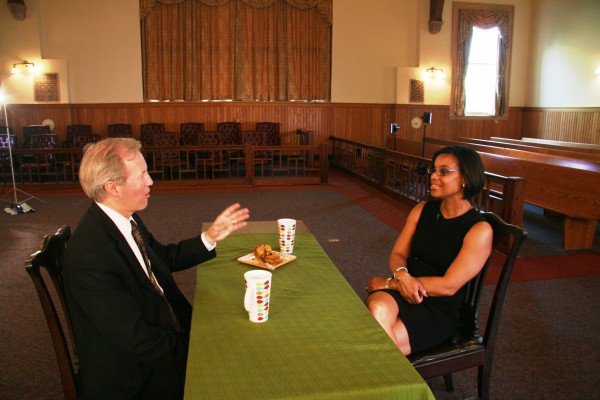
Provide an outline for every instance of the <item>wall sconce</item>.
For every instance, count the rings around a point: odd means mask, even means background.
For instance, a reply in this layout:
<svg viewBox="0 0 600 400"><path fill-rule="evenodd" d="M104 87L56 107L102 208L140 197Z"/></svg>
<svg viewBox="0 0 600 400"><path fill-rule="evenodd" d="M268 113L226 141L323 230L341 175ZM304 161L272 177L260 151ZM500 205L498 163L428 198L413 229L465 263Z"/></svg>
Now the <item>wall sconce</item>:
<svg viewBox="0 0 600 400"><path fill-rule="evenodd" d="M596 67L595 73L596 75L600 75L600 67L598 67L597 69Z"/></svg>
<svg viewBox="0 0 600 400"><path fill-rule="evenodd" d="M441 78L443 78L446 76L443 69L439 68L431 67L427 69L426 68L426 72L427 76L433 76Z"/></svg>
<svg viewBox="0 0 600 400"><path fill-rule="evenodd" d="M24 68L26 72L37 72L37 68L36 68L34 63L24 60L23 62L15 63L14 62L13 66L11 70L11 73L16 74L22 73Z"/></svg>

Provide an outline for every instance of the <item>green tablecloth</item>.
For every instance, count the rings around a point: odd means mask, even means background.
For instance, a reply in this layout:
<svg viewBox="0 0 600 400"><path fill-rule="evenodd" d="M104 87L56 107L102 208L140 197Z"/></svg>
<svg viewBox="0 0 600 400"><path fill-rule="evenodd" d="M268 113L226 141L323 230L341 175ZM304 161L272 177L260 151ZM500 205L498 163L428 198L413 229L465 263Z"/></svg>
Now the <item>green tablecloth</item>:
<svg viewBox="0 0 600 400"><path fill-rule="evenodd" d="M271 301L269 320L263 323L251 323L243 306L244 290L244 273L254 267L236 262L237 257L247 254L258 244L267 243L277 248L277 233L251 233L231 236L219 244L217 258L198 267L196 290L185 391L186 399L368 399L434 399L426 384L381 328L310 233L297 234L294 252L296 260L273 271Z"/></svg>

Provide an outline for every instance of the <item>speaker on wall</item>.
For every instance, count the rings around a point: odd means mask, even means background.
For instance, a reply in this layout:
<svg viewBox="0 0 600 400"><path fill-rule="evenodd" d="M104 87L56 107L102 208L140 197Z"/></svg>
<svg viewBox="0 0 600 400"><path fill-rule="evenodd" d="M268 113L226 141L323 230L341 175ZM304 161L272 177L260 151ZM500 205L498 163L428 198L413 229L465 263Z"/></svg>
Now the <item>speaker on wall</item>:
<svg viewBox="0 0 600 400"><path fill-rule="evenodd" d="M424 124L431 124L432 120L432 113L430 112L424 112L422 118Z"/></svg>

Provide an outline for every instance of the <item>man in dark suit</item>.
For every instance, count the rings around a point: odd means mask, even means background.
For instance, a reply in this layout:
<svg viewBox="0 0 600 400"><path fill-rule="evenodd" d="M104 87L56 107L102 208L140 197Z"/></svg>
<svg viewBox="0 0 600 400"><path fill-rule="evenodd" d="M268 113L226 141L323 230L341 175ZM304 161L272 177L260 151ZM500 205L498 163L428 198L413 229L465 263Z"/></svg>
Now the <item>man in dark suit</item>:
<svg viewBox="0 0 600 400"><path fill-rule="evenodd" d="M81 220L67 246L64 262L64 277L65 291L76 340L82 399L182 399L192 308L175 283L171 272L192 267L216 256L215 245L232 232L246 225L250 212L238 204L233 204L224 210L207 230L200 235L174 244L163 245L157 241L135 213L146 208L152 183L138 140L125 138L115 138L101 141L86 148L80 168L80 181L85 194L94 201Z"/></svg>

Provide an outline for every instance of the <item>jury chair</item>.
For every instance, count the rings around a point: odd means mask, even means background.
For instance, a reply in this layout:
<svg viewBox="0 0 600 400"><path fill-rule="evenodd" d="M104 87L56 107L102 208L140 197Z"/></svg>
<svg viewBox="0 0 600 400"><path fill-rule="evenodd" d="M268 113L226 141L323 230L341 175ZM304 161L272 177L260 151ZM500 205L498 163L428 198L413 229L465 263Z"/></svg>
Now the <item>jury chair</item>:
<svg viewBox="0 0 600 400"><path fill-rule="evenodd" d="M10 142L10 148L14 150L16 143L16 138L14 134L12 134L12 129L4 126L0 126L0 169L4 185L11 173L10 169L12 161L10 152L8 151Z"/></svg>
<svg viewBox="0 0 600 400"><path fill-rule="evenodd" d="M200 134L200 145L207 148L201 151L196 159L196 171L202 171L203 179L207 179L209 170L211 179L215 178L217 172L225 172L229 173L229 162L222 148L222 138L219 132L213 131L205 131Z"/></svg>
<svg viewBox="0 0 600 400"><path fill-rule="evenodd" d="M266 145L269 146L277 146L281 145L280 130L280 124L272 122L256 122L256 131L263 132L265 133Z"/></svg>
<svg viewBox="0 0 600 400"><path fill-rule="evenodd" d="M63 160L59 160L57 164L62 164L65 176L66 178L66 172L69 167L71 167L73 181L76 181L79 171L79 167L81 163L83 156L83 150L87 144L91 143L95 143L101 140L101 135L92 133L85 133L81 134L74 134L72 138L72 148L80 150L77 152L73 152L70 159Z"/></svg>
<svg viewBox="0 0 600 400"><path fill-rule="evenodd" d="M145 123L140 125L140 141L143 147L152 147L154 144L154 140L153 136L157 133L165 132L165 127L163 123Z"/></svg>
<svg viewBox="0 0 600 400"><path fill-rule="evenodd" d="M242 145L242 136L241 123L237 122L222 122L217 124L217 130L221 135L221 140L223 145Z"/></svg>
<svg viewBox="0 0 600 400"><path fill-rule="evenodd" d="M200 146L200 134L205 131L203 123L181 123L180 126L180 144L183 146Z"/></svg>
<svg viewBox="0 0 600 400"><path fill-rule="evenodd" d="M42 242L40 250L33 254L25 263L25 268L32 280L39 298L53 344L57 361L65 399L74 400L78 398L77 358L71 322L65 298L63 279L63 258L66 246L71 234L70 226L66 225L58 229L55 234L45 236ZM42 268L46 272L42 274Z"/></svg>
<svg viewBox="0 0 600 400"><path fill-rule="evenodd" d="M33 182L33 175L36 174L40 184L44 176L52 176L58 180L58 174L56 168L56 157L54 153L48 150L59 148L59 140L57 134L39 134L30 136L30 148L37 150L47 150L45 151L39 151L32 154L23 155L20 161L19 166L21 182L24 182L24 173L26 172L29 177L29 182Z"/></svg>
<svg viewBox="0 0 600 400"><path fill-rule="evenodd" d="M184 164L180 157L179 144L179 135L175 132L161 132L153 134L153 154L152 163L149 167L149 172L158 172L163 180L168 169L170 178L172 181L174 175L174 171L178 168L181 178L181 169Z"/></svg>
<svg viewBox="0 0 600 400"><path fill-rule="evenodd" d="M242 131L242 142L246 147L250 146L254 147L255 146L261 147L262 146L266 146L267 143L266 134L264 131ZM254 166L260 167L260 177L264 177L265 165L269 164L270 158L270 154L264 150L255 150L252 152L253 162ZM246 157L239 162L240 165L246 165Z"/></svg>
<svg viewBox="0 0 600 400"><path fill-rule="evenodd" d="M51 134L50 126L46 125L27 125L22 127L23 135L23 142L22 146L25 148L31 148L31 136L38 134Z"/></svg>
<svg viewBox="0 0 600 400"><path fill-rule="evenodd" d="M130 138L133 136L132 131L132 125L125 123L116 123L107 125L107 138Z"/></svg>
<svg viewBox="0 0 600 400"><path fill-rule="evenodd" d="M522 228L505 222L495 214L491 212L483 212L482 214L492 227L494 236L492 253L480 273L467 284L467 292L460 311L460 325L454 336L447 342L425 351L409 355L408 359L423 378L427 379L443 375L447 391L452 392L454 388L451 374L462 370L478 367L478 399L489 399L489 390L494 350L504 301L514 264L522 244L526 238L527 234ZM501 271L493 293L493 298L490 305L485 330L482 337L479 333L479 325L478 321L480 300L489 266L501 263Z"/></svg>
<svg viewBox="0 0 600 400"><path fill-rule="evenodd" d="M93 133L92 130L92 126L87 124L72 124L66 126L66 147L74 147L73 139L76 134L89 134Z"/></svg>

